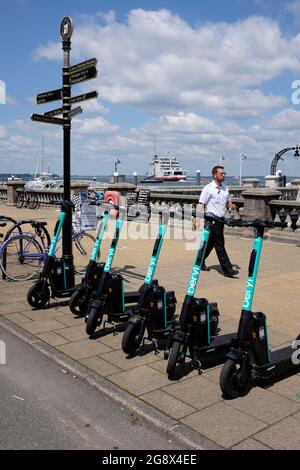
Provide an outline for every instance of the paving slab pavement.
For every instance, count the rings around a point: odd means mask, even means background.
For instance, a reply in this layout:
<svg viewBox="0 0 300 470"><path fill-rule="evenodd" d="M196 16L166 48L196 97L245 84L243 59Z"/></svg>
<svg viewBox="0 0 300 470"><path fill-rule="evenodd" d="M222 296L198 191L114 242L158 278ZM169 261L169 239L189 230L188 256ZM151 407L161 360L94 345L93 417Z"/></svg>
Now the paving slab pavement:
<svg viewBox="0 0 300 470"><path fill-rule="evenodd" d="M87 370L98 375L109 386L114 385L140 403L148 405L152 413L160 412L173 420L179 427L183 425L192 430L202 444L209 442L226 449L300 449L300 373L274 385L268 389L255 388L248 396L229 402L222 399L218 383L221 366L205 370L202 375L188 366L184 376L177 381L169 381L165 373L166 366L161 349L156 355L153 347L147 345L145 351L140 351L132 358L126 357L121 350L122 330L116 334L102 334L91 340L86 336L84 319L74 317L65 303L51 299L50 306L42 310L34 310L26 303L26 294L33 281L17 283L0 280L0 315L12 325L17 325L36 339L48 345L62 357L66 355ZM300 272L299 267L300 247L265 241L253 309L264 311L268 317L270 344L275 347L290 343L300 332L299 308L300 304L299 291ZM224 278L218 270L218 262L214 253L206 261L211 270L201 274L198 289L199 296L218 302L221 314L220 325L220 334L235 331L238 323L252 244L252 240L232 237L226 237L226 247L233 262L240 267L240 275L235 279ZM178 301L177 314L180 310L195 253L192 249L187 251L184 240L166 240L160 258L156 276L167 289L175 289ZM125 277L127 291L133 291L141 285L147 261L153 247L153 240L121 240L114 264L117 270ZM41 220L47 220L52 230L57 216L56 210L43 208L35 213ZM32 217L32 211L25 209L6 208L6 215L19 218ZM109 240L104 240L102 251L106 252ZM0 207L0 214L4 206Z"/></svg>

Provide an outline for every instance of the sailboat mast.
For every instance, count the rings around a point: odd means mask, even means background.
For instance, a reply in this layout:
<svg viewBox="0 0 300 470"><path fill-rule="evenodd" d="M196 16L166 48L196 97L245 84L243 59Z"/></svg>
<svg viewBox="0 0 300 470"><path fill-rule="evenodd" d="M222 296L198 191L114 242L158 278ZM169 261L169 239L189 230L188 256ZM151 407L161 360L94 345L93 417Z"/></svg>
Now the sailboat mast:
<svg viewBox="0 0 300 470"><path fill-rule="evenodd" d="M41 173L45 172L44 171L44 139L45 141L44 136L42 136L42 150L41 165Z"/></svg>

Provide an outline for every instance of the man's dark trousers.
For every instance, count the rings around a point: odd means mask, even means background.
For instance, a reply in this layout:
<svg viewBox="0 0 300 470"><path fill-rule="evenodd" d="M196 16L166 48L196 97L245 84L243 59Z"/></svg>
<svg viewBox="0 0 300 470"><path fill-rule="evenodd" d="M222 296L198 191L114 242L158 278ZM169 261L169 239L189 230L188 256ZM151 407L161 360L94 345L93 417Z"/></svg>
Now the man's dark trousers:
<svg viewBox="0 0 300 470"><path fill-rule="evenodd" d="M232 269L232 265L226 251L224 244L225 243L224 236L224 224L217 222L213 222L211 226L211 231L206 251L205 260L209 255L213 248L215 248L218 258L220 264L225 274Z"/></svg>

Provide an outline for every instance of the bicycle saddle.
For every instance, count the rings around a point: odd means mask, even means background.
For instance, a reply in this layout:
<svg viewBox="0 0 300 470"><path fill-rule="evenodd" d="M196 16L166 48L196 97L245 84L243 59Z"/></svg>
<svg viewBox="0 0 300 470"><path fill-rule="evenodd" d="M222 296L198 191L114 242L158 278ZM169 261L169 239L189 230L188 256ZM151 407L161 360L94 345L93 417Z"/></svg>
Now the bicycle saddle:
<svg viewBox="0 0 300 470"><path fill-rule="evenodd" d="M41 226L46 226L47 224L47 222L34 221L30 221L30 222L32 226L33 227L35 228Z"/></svg>

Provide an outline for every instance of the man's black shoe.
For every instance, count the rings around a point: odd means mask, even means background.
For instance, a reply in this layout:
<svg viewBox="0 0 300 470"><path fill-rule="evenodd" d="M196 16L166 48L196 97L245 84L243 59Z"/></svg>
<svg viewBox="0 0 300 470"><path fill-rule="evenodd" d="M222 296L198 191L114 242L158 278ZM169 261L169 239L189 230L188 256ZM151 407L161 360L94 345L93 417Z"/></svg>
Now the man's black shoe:
<svg viewBox="0 0 300 470"><path fill-rule="evenodd" d="M239 275L239 271L235 269L230 269L232 270L229 270L225 272L224 271L224 275L225 277L229 277L231 278L237 275L238 273Z"/></svg>
<svg viewBox="0 0 300 470"><path fill-rule="evenodd" d="M207 267L205 263L203 263L201 269L203 271L210 271L210 268Z"/></svg>

